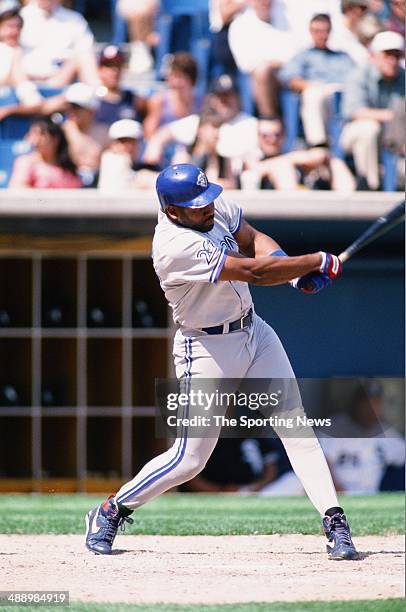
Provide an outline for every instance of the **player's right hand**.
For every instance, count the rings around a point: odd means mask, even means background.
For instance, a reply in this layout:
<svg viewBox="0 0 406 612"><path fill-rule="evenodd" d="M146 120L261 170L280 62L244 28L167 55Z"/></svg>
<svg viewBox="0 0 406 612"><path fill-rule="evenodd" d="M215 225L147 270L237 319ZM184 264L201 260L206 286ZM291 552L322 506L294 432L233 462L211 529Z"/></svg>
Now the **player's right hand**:
<svg viewBox="0 0 406 612"><path fill-rule="evenodd" d="M289 283L295 288L306 294L313 294L317 293L326 287L332 284L331 278L326 274L318 272L313 272L293 280Z"/></svg>
<svg viewBox="0 0 406 612"><path fill-rule="evenodd" d="M332 280L338 277L341 273L342 265L340 260L337 256L330 253L324 252L319 252L322 257L322 261L319 269L321 274L325 274Z"/></svg>

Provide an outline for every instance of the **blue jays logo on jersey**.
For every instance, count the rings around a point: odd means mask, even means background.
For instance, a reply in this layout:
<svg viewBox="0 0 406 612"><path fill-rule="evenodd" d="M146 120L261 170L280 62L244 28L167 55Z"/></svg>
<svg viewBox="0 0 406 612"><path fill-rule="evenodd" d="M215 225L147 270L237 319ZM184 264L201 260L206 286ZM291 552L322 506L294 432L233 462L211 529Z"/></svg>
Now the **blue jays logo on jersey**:
<svg viewBox="0 0 406 612"><path fill-rule="evenodd" d="M237 243L232 236L225 235L223 239L223 240L220 241L220 246L225 248L231 251L238 251L238 245Z"/></svg>
<svg viewBox="0 0 406 612"><path fill-rule="evenodd" d="M197 257L200 258L205 258L208 265L212 262L216 254L216 250L214 245L210 241L206 239L203 243L203 248L198 251L197 253Z"/></svg>

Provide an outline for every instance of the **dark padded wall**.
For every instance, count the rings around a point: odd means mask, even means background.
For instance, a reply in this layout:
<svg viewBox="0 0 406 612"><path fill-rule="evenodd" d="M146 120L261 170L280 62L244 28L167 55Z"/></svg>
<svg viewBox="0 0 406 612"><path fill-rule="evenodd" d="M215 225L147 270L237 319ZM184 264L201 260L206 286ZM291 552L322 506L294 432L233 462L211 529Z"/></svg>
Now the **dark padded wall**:
<svg viewBox="0 0 406 612"><path fill-rule="evenodd" d="M274 327L285 346L297 376L303 377L358 376L404 376L404 333L405 317L404 286L403 231L398 227L345 264L343 276L332 286L316 295L304 295L287 286L275 287L252 287L256 311ZM291 255L314 251L324 248L339 254L369 223L351 222L260 222L252 220L253 225L274 236Z"/></svg>

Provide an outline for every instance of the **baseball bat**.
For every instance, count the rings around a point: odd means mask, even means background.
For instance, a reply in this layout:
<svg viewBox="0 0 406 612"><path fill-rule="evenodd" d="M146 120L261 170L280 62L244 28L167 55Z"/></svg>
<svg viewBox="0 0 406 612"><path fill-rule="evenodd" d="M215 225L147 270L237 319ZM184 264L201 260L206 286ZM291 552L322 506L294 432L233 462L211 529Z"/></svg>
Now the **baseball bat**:
<svg viewBox="0 0 406 612"><path fill-rule="evenodd" d="M373 223L350 245L338 256L341 262L345 262L356 253L362 249L368 244L387 232L402 221L405 217L405 199L385 214L380 217Z"/></svg>

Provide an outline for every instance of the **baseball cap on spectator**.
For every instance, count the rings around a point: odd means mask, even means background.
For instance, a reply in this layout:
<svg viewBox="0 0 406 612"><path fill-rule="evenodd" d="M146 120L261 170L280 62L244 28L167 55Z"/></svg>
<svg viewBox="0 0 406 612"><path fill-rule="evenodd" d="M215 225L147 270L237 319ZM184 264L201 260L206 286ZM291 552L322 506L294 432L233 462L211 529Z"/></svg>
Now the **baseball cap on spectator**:
<svg viewBox="0 0 406 612"><path fill-rule="evenodd" d="M124 53L118 46L114 45L106 45L101 51L99 58L99 66L112 64L119 65L123 65L126 59L126 57Z"/></svg>
<svg viewBox="0 0 406 612"><path fill-rule="evenodd" d="M210 87L210 93L216 94L218 95L226 93L235 92L237 91L234 82L231 77L227 74L222 74L213 81Z"/></svg>
<svg viewBox="0 0 406 612"><path fill-rule="evenodd" d="M85 109L93 111L98 109L100 103L93 90L90 86L83 83L77 83L72 84L68 87L65 93L66 100L70 103Z"/></svg>
<svg viewBox="0 0 406 612"><path fill-rule="evenodd" d="M404 49L404 40L402 36L398 33L391 31L385 31L377 33L371 42L370 49L372 52L397 51L403 53Z"/></svg>
<svg viewBox="0 0 406 612"><path fill-rule="evenodd" d="M0 19L2 19L6 16L11 16L15 14L18 14L21 9L21 5L19 1L17 0L0 0Z"/></svg>
<svg viewBox="0 0 406 612"><path fill-rule="evenodd" d="M126 138L137 140L141 139L143 136L143 129L140 123L136 121L129 119L123 119L115 122L110 126L108 134L110 140L117 140L121 139Z"/></svg>

